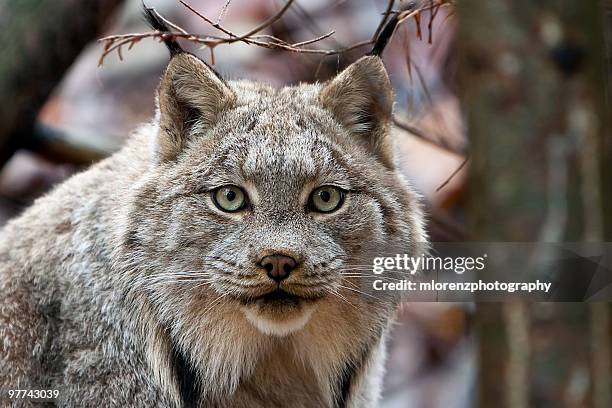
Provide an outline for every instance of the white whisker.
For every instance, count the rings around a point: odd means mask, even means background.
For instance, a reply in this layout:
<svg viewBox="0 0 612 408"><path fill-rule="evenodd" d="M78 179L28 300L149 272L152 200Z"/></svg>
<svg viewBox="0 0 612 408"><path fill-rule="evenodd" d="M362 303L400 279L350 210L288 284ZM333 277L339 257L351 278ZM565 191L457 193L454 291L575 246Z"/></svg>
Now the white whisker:
<svg viewBox="0 0 612 408"><path fill-rule="evenodd" d="M345 297L338 292L334 290L328 289L330 290L326 290L326 292L337 297L342 300L349 305L357 310L360 310Z"/></svg>
<svg viewBox="0 0 612 408"><path fill-rule="evenodd" d="M363 295L368 296L374 299L379 300L379 299L374 296L373 296L369 294L356 289L351 288L346 286L341 285L337 285L340 287Z"/></svg>

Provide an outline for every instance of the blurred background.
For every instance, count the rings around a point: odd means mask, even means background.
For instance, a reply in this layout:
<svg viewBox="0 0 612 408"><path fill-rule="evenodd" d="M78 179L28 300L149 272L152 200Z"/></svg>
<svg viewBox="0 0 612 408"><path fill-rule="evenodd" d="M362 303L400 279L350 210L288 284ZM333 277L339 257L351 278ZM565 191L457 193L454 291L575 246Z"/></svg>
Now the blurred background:
<svg viewBox="0 0 612 408"><path fill-rule="evenodd" d="M326 80L371 49L382 22L398 12L403 17L383 55L396 93L394 133L401 170L424 197L431 242L478 240L501 241L612 241L612 159L609 94L611 2L475 0L405 2L381 0L304 0L287 2L279 0L191 0L185 5L176 0L149 0L145 3L186 32L208 40L226 36L222 29L241 35L278 16L258 34L264 43L296 44L326 37L288 50L274 45L266 47L240 42L212 44L182 38L181 44L213 65L226 78L247 78L279 86ZM44 1L0 0L0 165L0 221L1 225L59 182L119 149L132 130L153 118L157 85L169 56L154 34L129 38L120 49L111 49L127 37L96 41L104 36L152 32L143 22L141 0ZM391 339L382 408L416 407L527 406L610 407L610 305L564 305L414 303L401 308Z"/></svg>

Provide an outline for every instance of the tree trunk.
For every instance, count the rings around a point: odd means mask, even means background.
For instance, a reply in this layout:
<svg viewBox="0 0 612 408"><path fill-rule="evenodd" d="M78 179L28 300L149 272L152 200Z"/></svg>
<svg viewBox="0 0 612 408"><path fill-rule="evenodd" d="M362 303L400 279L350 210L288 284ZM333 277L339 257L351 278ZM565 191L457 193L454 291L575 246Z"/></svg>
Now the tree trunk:
<svg viewBox="0 0 612 408"><path fill-rule="evenodd" d="M525 0L462 0L457 3L459 18L458 44L460 85L464 107L467 114L471 156L469 191L470 230L478 241L610 241L612 229L612 164L609 108L605 106L605 72L601 6L596 2L579 2L572 0L543 0L536 2ZM480 406L526 407L531 406L610 406L609 332L609 315L599 307L589 307L585 304L513 304L502 305L478 304L477 325L480 335Z"/></svg>
<svg viewBox="0 0 612 408"><path fill-rule="evenodd" d="M88 1L72 0L57 1L45 0L0 0L0 47L3 55L0 61L0 167L4 164L17 148L27 144L38 113L52 91L84 47L98 36L108 18L123 0L92 0Z"/></svg>

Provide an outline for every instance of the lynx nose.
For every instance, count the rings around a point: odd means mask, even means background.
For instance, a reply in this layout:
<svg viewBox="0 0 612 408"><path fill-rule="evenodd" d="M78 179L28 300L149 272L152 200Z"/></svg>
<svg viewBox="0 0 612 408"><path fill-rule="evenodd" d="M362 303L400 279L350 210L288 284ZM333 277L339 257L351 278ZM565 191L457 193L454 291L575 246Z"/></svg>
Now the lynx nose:
<svg viewBox="0 0 612 408"><path fill-rule="evenodd" d="M279 254L273 254L265 257L260 261L260 265L267 271L267 275L272 279L279 282L287 278L297 265L297 263L295 259L291 257Z"/></svg>

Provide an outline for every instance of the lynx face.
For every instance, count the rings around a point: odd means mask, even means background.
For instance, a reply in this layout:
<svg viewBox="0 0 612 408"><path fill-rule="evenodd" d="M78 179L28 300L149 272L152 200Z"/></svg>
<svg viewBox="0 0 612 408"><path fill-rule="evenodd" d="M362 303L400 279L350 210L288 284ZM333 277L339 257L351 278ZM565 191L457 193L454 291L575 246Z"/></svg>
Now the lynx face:
<svg viewBox="0 0 612 408"><path fill-rule="evenodd" d="M178 333L207 320L218 305L231 305L263 334L286 335L304 327L322 301L349 302L358 308L371 302L353 281L362 279L354 273L364 269L366 249L395 243L406 248L425 239L415 196L395 171L388 135L393 93L381 62L377 57L362 58L328 84L304 85L277 90L247 82L225 83L202 62L187 53L173 57L160 88L160 127L150 174L145 175L128 218L134 220L127 230L125 245L132 259L146 259L147 268L141 281L160 314ZM183 321L175 316L190 316Z"/></svg>

